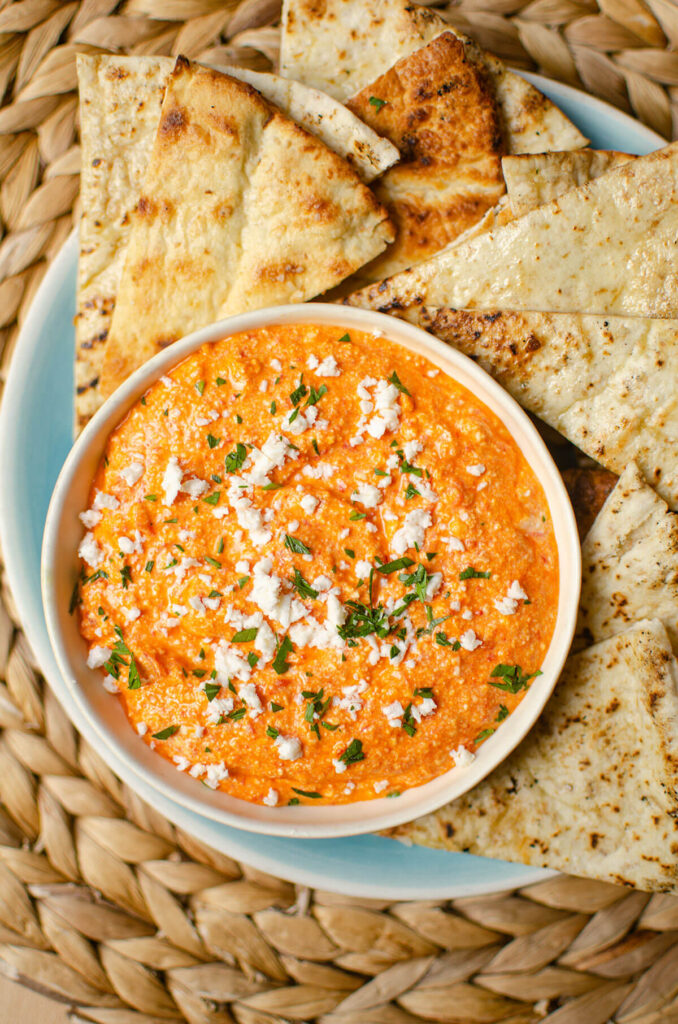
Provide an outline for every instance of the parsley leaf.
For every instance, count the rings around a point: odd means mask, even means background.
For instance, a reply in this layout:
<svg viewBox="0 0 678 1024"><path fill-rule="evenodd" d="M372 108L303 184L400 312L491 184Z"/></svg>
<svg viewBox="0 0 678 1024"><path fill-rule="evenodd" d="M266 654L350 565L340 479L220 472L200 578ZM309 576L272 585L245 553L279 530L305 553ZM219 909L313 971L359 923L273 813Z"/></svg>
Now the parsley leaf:
<svg viewBox="0 0 678 1024"><path fill-rule="evenodd" d="M171 725L153 734L153 738L161 740L165 740L171 737L179 730L180 726L178 725Z"/></svg>
<svg viewBox="0 0 678 1024"><path fill-rule="evenodd" d="M231 642L236 643L252 642L256 637L258 632L258 627L253 628L243 629L235 633L231 638Z"/></svg>
<svg viewBox="0 0 678 1024"><path fill-rule="evenodd" d="M528 689L528 684L530 680L542 674L540 669L530 674L523 673L521 667L517 665L510 665L501 663L492 670L491 675L490 685L509 693L515 694L524 689ZM493 682L492 679L502 679L502 682Z"/></svg>
<svg viewBox="0 0 678 1024"><path fill-rule="evenodd" d="M404 386L400 380L396 371L394 370L392 375L388 378L389 382L393 384L400 392L405 394L411 397L409 390Z"/></svg>
<svg viewBox="0 0 678 1024"><path fill-rule="evenodd" d="M207 698L208 702L211 702L218 694L221 688L220 684L214 683L206 683L203 688Z"/></svg>
<svg viewBox="0 0 678 1024"><path fill-rule="evenodd" d="M219 443L221 439L216 437L210 433L208 433L207 438L208 445L210 449L214 449Z"/></svg>
<svg viewBox="0 0 678 1024"><path fill-rule="evenodd" d="M374 96L369 97L369 103L379 112L383 107L383 106L387 105L387 101Z"/></svg>
<svg viewBox="0 0 678 1024"><path fill-rule="evenodd" d="M296 567L294 571L293 585L301 597L304 598L316 599L319 595L319 591L315 590L308 582Z"/></svg>
<svg viewBox="0 0 678 1024"><path fill-rule="evenodd" d="M474 579L488 579L492 576L490 571L477 571L473 566L469 566L459 574L459 580Z"/></svg>
<svg viewBox="0 0 678 1024"><path fill-rule="evenodd" d="M244 444L237 442L235 450L226 455L225 460L225 470L229 473L236 473L243 465L247 457L247 450Z"/></svg>
<svg viewBox="0 0 678 1024"><path fill-rule="evenodd" d="M288 671L291 665L287 660L287 656L295 650L290 639L286 634L279 646L274 660L272 666L275 672L280 675Z"/></svg>
<svg viewBox="0 0 678 1024"><path fill-rule="evenodd" d="M381 574L390 574L401 569L407 568L415 564L414 561L406 556L402 557L387 563L385 563L377 567L377 571Z"/></svg>
<svg viewBox="0 0 678 1024"><path fill-rule="evenodd" d="M321 799L323 795L317 792L307 791L293 787L292 786L293 791L298 794L305 797L312 799Z"/></svg>
<svg viewBox="0 0 678 1024"><path fill-rule="evenodd" d="M348 766L364 760L365 756L362 747L362 741L358 739L352 739L345 751L340 755L339 760Z"/></svg>
<svg viewBox="0 0 678 1024"><path fill-rule="evenodd" d="M311 554L310 550L302 541L295 537L285 534L284 544L292 553L307 554Z"/></svg>

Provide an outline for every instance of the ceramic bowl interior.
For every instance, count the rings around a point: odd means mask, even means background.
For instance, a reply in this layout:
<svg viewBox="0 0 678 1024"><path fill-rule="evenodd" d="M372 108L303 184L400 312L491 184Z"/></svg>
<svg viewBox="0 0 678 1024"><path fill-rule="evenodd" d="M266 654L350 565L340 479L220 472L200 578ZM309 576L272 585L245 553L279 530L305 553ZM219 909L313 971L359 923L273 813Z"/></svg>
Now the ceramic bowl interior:
<svg viewBox="0 0 678 1024"><path fill-rule="evenodd" d="M42 552L42 595L49 636L67 689L100 742L103 757L108 751L123 759L144 782L185 807L212 820L251 831L274 835L319 838L357 834L388 828L429 812L462 795L492 770L513 750L537 719L553 689L569 649L575 628L580 586L580 548L573 512L558 470L533 424L513 399L474 362L418 328L383 314L330 304L310 303L266 309L233 317L187 336L140 368L105 403L75 443L57 480L47 515ZM204 343L216 341L245 330L286 323L330 324L344 330L359 329L379 334L423 356L482 400L508 428L544 488L553 523L558 550L560 582L556 625L542 671L509 719L481 747L470 766L455 768L425 784L402 793L397 799L382 798L345 805L265 807L243 801L203 786L149 749L130 726L120 702L103 689L101 671L86 668L87 647L79 632L77 618L67 612L78 567L77 549L84 532L77 513L88 507L89 488L109 434L152 383Z"/></svg>

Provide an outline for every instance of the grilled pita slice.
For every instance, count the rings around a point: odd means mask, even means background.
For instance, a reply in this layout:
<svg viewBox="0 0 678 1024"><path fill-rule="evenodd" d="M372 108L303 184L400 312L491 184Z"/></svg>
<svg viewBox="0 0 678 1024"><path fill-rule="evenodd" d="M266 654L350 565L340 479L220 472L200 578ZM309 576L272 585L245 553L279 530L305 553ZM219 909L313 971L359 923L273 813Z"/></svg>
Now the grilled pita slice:
<svg viewBox="0 0 678 1024"><path fill-rule="evenodd" d="M632 459L671 508L678 509L678 327L678 321L655 319L519 312L484 313L473 311L422 308L410 311L407 317L482 364L523 407L534 413L604 467L620 475Z"/></svg>
<svg viewBox="0 0 678 1024"><path fill-rule="evenodd" d="M395 837L422 844L540 866L647 890L673 890L678 882L678 668L662 623L646 620L621 633L569 658L552 698L528 737L501 766L463 797L432 814L394 830Z"/></svg>
<svg viewBox="0 0 678 1024"><path fill-rule="evenodd" d="M463 41L468 59L487 70L492 78L496 97L500 107L508 152L515 153L576 149L586 144L586 140L560 110L528 82L509 71L502 62L459 33L431 9L400 0L295 0L284 0L280 63L280 73L326 92L343 101L388 70L395 62L409 55L445 31L451 31Z"/></svg>
<svg viewBox="0 0 678 1024"><path fill-rule="evenodd" d="M450 32L446 32L402 60L346 103L349 109L374 130L394 144L401 154L401 162L387 171L373 186L378 199L386 206L397 229L396 240L381 256L360 271L359 277L368 283L409 267L440 250L475 223L497 202L505 190L501 164L503 142L500 118L489 77L485 70L467 60L463 43Z"/></svg>
<svg viewBox="0 0 678 1024"><path fill-rule="evenodd" d="M77 62L80 103L80 133L82 152L82 165L80 189L82 212L79 229L79 252L76 320L75 401L76 427L81 429L101 404L98 385L128 237L132 212L138 199L144 174L157 129L167 77L174 62L168 58L145 57L129 58L78 55Z"/></svg>
<svg viewBox="0 0 678 1024"><path fill-rule="evenodd" d="M576 643L581 647L621 632L630 624L648 615L663 622L674 649L678 653L678 517L645 481L634 463L630 463L621 475L586 537L582 547L582 587Z"/></svg>
<svg viewBox="0 0 678 1024"><path fill-rule="evenodd" d="M303 301L331 287L379 253L395 236L386 212L349 165L243 82L179 58L166 87L159 126L134 216L101 376L100 393L104 397L151 356L187 333L224 316L282 302Z"/></svg>
<svg viewBox="0 0 678 1024"><path fill-rule="evenodd" d="M631 155L614 151L583 149L575 152L553 152L503 157L502 167L512 211L515 217L519 217L533 209L554 199L573 188L583 185L611 169L636 158Z"/></svg>
<svg viewBox="0 0 678 1024"><path fill-rule="evenodd" d="M367 308L402 312L423 305L458 308L539 310L661 317L678 317L678 269L675 256L678 240L678 144L674 144L620 166L501 227L438 253L419 265L353 295L346 301Z"/></svg>
<svg viewBox="0 0 678 1024"><path fill-rule="evenodd" d="M585 538L618 479L616 475L602 468L589 466L585 467L567 468L561 472L575 514L580 540ZM559 434L553 433L553 438L559 438ZM589 639L587 643L580 646L586 646L593 641Z"/></svg>
<svg viewBox="0 0 678 1024"><path fill-rule="evenodd" d="M141 185L157 130L166 82L176 61L163 57L78 56L81 140L83 152L81 179L82 213L80 224L80 253L78 271L78 310L76 320L76 426L80 430L101 404L98 383L131 224L131 216L141 193ZM365 182L373 179L399 159L399 151L331 97L278 76L234 68L228 73L247 82L350 163Z"/></svg>

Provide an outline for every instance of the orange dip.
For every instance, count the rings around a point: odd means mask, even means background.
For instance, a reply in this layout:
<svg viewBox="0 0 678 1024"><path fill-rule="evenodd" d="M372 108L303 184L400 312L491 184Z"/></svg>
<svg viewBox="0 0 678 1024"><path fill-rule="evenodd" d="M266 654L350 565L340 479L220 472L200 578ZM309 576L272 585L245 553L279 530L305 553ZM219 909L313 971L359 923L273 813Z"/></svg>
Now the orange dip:
<svg viewBox="0 0 678 1024"><path fill-rule="evenodd" d="M82 519L88 531L81 545L80 620L92 667L103 667L104 685L118 696L143 742L203 783L243 799L265 804L340 803L396 795L471 759L475 749L516 707L542 664L554 629L558 590L557 548L544 492L512 437L489 408L431 364L381 337L318 326L296 325L251 331L201 348L148 390L110 437Z"/></svg>

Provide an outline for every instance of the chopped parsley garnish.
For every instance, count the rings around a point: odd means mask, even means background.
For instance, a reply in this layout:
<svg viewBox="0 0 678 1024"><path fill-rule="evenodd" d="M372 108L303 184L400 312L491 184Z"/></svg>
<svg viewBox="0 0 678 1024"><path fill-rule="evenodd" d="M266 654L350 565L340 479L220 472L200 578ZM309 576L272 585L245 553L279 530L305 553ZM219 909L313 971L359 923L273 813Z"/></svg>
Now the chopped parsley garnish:
<svg viewBox="0 0 678 1024"><path fill-rule="evenodd" d="M272 666L275 672L280 675L288 671L291 665L287 660L287 656L294 651L294 648L291 639L286 635L280 643L274 660Z"/></svg>
<svg viewBox="0 0 678 1024"><path fill-rule="evenodd" d="M492 576L490 571L480 571L471 566L470 565L459 574L459 580L474 579L488 579Z"/></svg>
<svg viewBox="0 0 678 1024"><path fill-rule="evenodd" d="M255 668L259 660L259 656L252 651L247 654L247 660L251 668Z"/></svg>
<svg viewBox="0 0 678 1024"><path fill-rule="evenodd" d="M279 737L279 730L269 724L266 729L266 735L271 738L275 740Z"/></svg>
<svg viewBox="0 0 678 1024"><path fill-rule="evenodd" d="M311 554L310 550L302 541L295 537L285 534L284 544L291 552L301 554Z"/></svg>
<svg viewBox="0 0 678 1024"><path fill-rule="evenodd" d="M150 560L146 563L145 567L145 571L149 573L152 572L154 565L154 560Z"/></svg>
<svg viewBox="0 0 678 1024"><path fill-rule="evenodd" d="M415 564L414 561L406 556L402 557L387 563L385 563L377 567L377 571L381 574L387 575L402 569L407 568Z"/></svg>
<svg viewBox="0 0 678 1024"><path fill-rule="evenodd" d="M348 766L364 760L365 756L362 747L362 741L358 739L352 739L345 751L340 755L339 760Z"/></svg>
<svg viewBox="0 0 678 1024"><path fill-rule="evenodd" d="M353 549L347 548L343 548L344 552L349 558L354 559L355 559L355 552Z"/></svg>
<svg viewBox="0 0 678 1024"><path fill-rule="evenodd" d="M144 496L144 500L152 502L156 502L158 499L157 495L153 494L148 494Z"/></svg>
<svg viewBox="0 0 678 1024"><path fill-rule="evenodd" d="M221 491L216 491L201 500L210 505L215 506L218 504L220 497Z"/></svg>
<svg viewBox="0 0 678 1024"><path fill-rule="evenodd" d="M202 396L204 392L205 386L205 380L200 380L195 383L195 387L198 393Z"/></svg>
<svg viewBox="0 0 678 1024"><path fill-rule="evenodd" d="M405 498L409 500L416 496L420 496L420 492L416 489L412 483L410 482L407 487L405 494Z"/></svg>
<svg viewBox="0 0 678 1024"><path fill-rule="evenodd" d="M518 693L520 690L527 689L530 680L542 674L541 669L529 674L524 673L519 665L510 665L501 663L492 670L491 675L490 685L509 693L514 694ZM493 682L492 679L501 679L503 682Z"/></svg>
<svg viewBox="0 0 678 1024"><path fill-rule="evenodd" d="M242 719L245 715L247 710L246 707L240 707L228 713L227 718L232 721L238 721Z"/></svg>
<svg viewBox="0 0 678 1024"><path fill-rule="evenodd" d="M388 798L392 798L399 797L400 795L400 791L393 791L386 794L387 799Z"/></svg>
<svg viewBox="0 0 678 1024"><path fill-rule="evenodd" d="M205 561L209 564L215 568L220 569L222 568L222 564L216 559L210 556L205 556Z"/></svg>
<svg viewBox="0 0 678 1024"><path fill-rule="evenodd" d="M226 384L226 380L222 377L218 375L215 382L217 386L222 386Z"/></svg>
<svg viewBox="0 0 678 1024"><path fill-rule="evenodd" d="M348 332L347 332L338 339L338 343L348 343L351 341L350 336Z"/></svg>
<svg viewBox="0 0 678 1024"><path fill-rule="evenodd" d="M234 451L227 454L225 458L225 470L229 473L236 473L243 465L247 457L247 450L244 444L238 442Z"/></svg>
<svg viewBox="0 0 678 1024"><path fill-rule="evenodd" d="M244 576L240 578L239 578L237 582L240 589L241 589L249 582L250 578L249 576Z"/></svg>
<svg viewBox="0 0 678 1024"><path fill-rule="evenodd" d="M416 733L416 725L412 713L412 703L410 702L405 709L402 720L402 729L412 738Z"/></svg>
<svg viewBox="0 0 678 1024"><path fill-rule="evenodd" d="M426 552L426 556L427 560L431 561L432 560L436 557L438 553L436 552Z"/></svg>
<svg viewBox="0 0 678 1024"><path fill-rule="evenodd" d="M307 702L304 718L307 723L309 723L310 731L314 733L319 741L320 738L318 723L325 715L330 705L331 701L330 696L323 700L324 694L324 687L317 691L302 691L302 696Z"/></svg>
<svg viewBox="0 0 678 1024"><path fill-rule="evenodd" d="M347 640L350 646L356 646L356 638L364 637L374 633L381 639L385 638L389 632L388 616L383 606L374 607L353 601L348 601L345 606L349 613L343 625L336 628L341 639Z"/></svg>
<svg viewBox="0 0 678 1024"><path fill-rule="evenodd" d="M414 695L421 697L424 699L433 699L433 692L432 688L428 687L418 687L414 689Z"/></svg>
<svg viewBox="0 0 678 1024"><path fill-rule="evenodd" d="M323 795L317 792L309 791L305 791L292 786L293 792L297 793L302 796L312 799L321 799Z"/></svg>
<svg viewBox="0 0 678 1024"><path fill-rule="evenodd" d="M502 703L499 707L496 718L496 721L499 722L503 721L509 714L509 709L504 705Z"/></svg>
<svg viewBox="0 0 678 1024"><path fill-rule="evenodd" d="M235 417L236 421L238 424L242 424L243 420L241 416L240 415L236 413Z"/></svg>
<svg viewBox="0 0 678 1024"><path fill-rule="evenodd" d="M262 490L267 491L271 491L279 489L284 486L282 483L270 482L262 486Z"/></svg>
<svg viewBox="0 0 678 1024"><path fill-rule="evenodd" d="M396 371L394 370L392 375L388 378L389 382L393 384L400 392L407 395L411 397L409 390L404 386L400 380Z"/></svg>
<svg viewBox="0 0 678 1024"><path fill-rule="evenodd" d="M312 445L316 454L320 455L317 441L314 437L312 440Z"/></svg>
<svg viewBox="0 0 678 1024"><path fill-rule="evenodd" d="M214 683L205 683L204 686L204 691L206 695L208 702L211 702L218 694L221 688L220 684Z"/></svg>
<svg viewBox="0 0 678 1024"><path fill-rule="evenodd" d="M295 390L289 394L290 400L295 408L308 393L308 389L304 383L303 385L303 373L300 377L299 384Z"/></svg>
<svg viewBox="0 0 678 1024"><path fill-rule="evenodd" d="M173 524L178 522L178 519L175 517L171 518L168 518L163 521L166 524Z"/></svg>
<svg viewBox="0 0 678 1024"><path fill-rule="evenodd" d="M374 470L374 474L379 477L384 477L389 476L387 472L379 468L375 468Z"/></svg>
<svg viewBox="0 0 678 1024"><path fill-rule="evenodd" d="M120 571L121 578L122 584L123 589L127 589L132 578L131 575L131 567L125 564Z"/></svg>
<svg viewBox="0 0 678 1024"><path fill-rule="evenodd" d="M192 675L197 678L202 679L206 674L206 670L202 669L192 669Z"/></svg>
<svg viewBox="0 0 678 1024"><path fill-rule="evenodd" d="M216 437L210 433L208 433L207 438L208 445L210 449L214 449L219 443L221 439Z"/></svg>
<svg viewBox="0 0 678 1024"><path fill-rule="evenodd" d="M479 743L490 736L494 734L495 730L492 726L481 731L476 737L474 741L475 743Z"/></svg>
<svg viewBox="0 0 678 1024"><path fill-rule="evenodd" d="M321 721L320 724L323 728L329 731L335 731L339 728L339 724L334 724L323 721Z"/></svg>
<svg viewBox="0 0 678 1024"><path fill-rule="evenodd" d="M315 599L319 596L319 592L312 587L300 572L299 570L295 568L293 582L294 587L302 598Z"/></svg>
<svg viewBox="0 0 678 1024"><path fill-rule="evenodd" d="M454 650L457 651L461 649L461 643L457 640L451 641L445 632L439 631L434 638L437 644L444 647L450 647Z"/></svg>
<svg viewBox="0 0 678 1024"><path fill-rule="evenodd" d="M87 576L83 581L86 585L99 579L109 579L108 573L102 569L98 569L92 574L88 578Z"/></svg>
<svg viewBox="0 0 678 1024"><path fill-rule="evenodd" d="M371 96L369 99L369 103L379 112L387 103L388 101L379 98L375 96Z"/></svg>
<svg viewBox="0 0 678 1024"><path fill-rule="evenodd" d="M300 410L298 406L296 406L288 418L288 423L290 424L294 422L298 416Z"/></svg>
<svg viewBox="0 0 678 1024"><path fill-rule="evenodd" d="M300 802L298 798L294 797L295 798L291 798L288 802L288 806L295 806L299 805Z"/></svg>
<svg viewBox="0 0 678 1024"><path fill-rule="evenodd" d="M275 415L275 414L277 410L277 406L275 400L271 402L269 409L271 415Z"/></svg>
<svg viewBox="0 0 678 1024"><path fill-rule="evenodd" d="M323 383L317 391L312 385L305 405L305 407L315 405L323 396L327 394L327 388Z"/></svg>
<svg viewBox="0 0 678 1024"><path fill-rule="evenodd" d="M276 713L284 709L284 706L280 704L274 703L276 702L271 702L270 705L271 712Z"/></svg>
<svg viewBox="0 0 678 1024"><path fill-rule="evenodd" d="M219 540L217 547L217 554L221 554L223 552L224 548L224 537L222 536Z"/></svg>
<svg viewBox="0 0 678 1024"><path fill-rule="evenodd" d="M258 627L254 627L240 630L233 635L230 642L237 643L244 643L253 641L256 637L258 632Z"/></svg>
<svg viewBox="0 0 678 1024"><path fill-rule="evenodd" d="M350 514L348 518L352 521L358 521L366 518L366 513L353 510Z"/></svg>
<svg viewBox="0 0 678 1024"><path fill-rule="evenodd" d="M179 730L180 726L178 725L171 725L156 733L152 734L154 739L165 740L171 737Z"/></svg>

